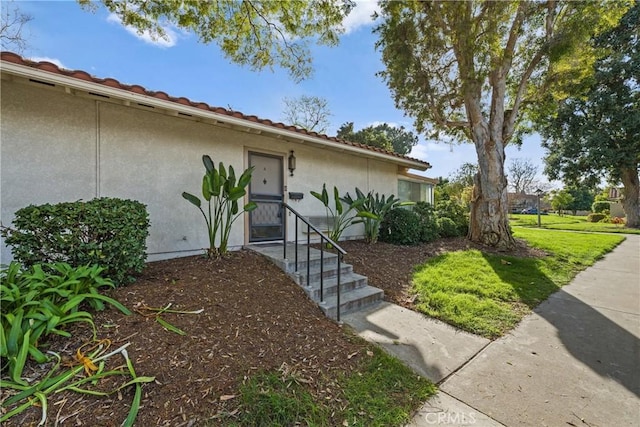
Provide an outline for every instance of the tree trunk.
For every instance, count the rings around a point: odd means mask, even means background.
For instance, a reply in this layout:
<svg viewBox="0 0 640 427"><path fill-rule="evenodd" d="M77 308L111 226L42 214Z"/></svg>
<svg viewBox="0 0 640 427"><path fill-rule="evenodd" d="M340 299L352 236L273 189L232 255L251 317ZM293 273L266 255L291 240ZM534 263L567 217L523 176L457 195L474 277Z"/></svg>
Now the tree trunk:
<svg viewBox="0 0 640 427"><path fill-rule="evenodd" d="M470 223L468 237L471 241L494 247L507 252L515 247L515 241L509 228L508 215L507 182L504 172L504 164L505 156L503 142L475 140L479 164L479 170L474 179L474 187L471 205Z"/></svg>
<svg viewBox="0 0 640 427"><path fill-rule="evenodd" d="M622 169L621 175L623 186L623 198L622 203L626 218L626 227L633 228L640 228L640 183L638 173L636 167Z"/></svg>

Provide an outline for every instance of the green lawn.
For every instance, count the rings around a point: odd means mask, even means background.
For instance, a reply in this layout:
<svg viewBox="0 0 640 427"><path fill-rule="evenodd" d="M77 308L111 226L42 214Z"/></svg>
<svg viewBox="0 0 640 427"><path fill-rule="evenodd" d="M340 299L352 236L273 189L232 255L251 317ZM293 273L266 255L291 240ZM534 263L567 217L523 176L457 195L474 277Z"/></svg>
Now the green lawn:
<svg viewBox="0 0 640 427"><path fill-rule="evenodd" d="M252 410L242 412L238 417L232 416L228 422L218 419L215 425L223 424L233 426L291 426L296 425L321 426L342 425L356 427L405 425L419 406L437 391L436 386L426 379L419 376L397 359L389 355L379 348L372 345L365 359L354 373L342 376L332 384L331 394L337 395L338 406L333 399L314 397L311 391L317 386L295 374L283 375L280 371L258 373L247 380L242 386L240 396L243 406Z"/></svg>
<svg viewBox="0 0 640 427"><path fill-rule="evenodd" d="M456 251L436 257L417 267L413 277L413 289L417 294L416 306L422 312L465 330L490 338L499 337L514 326L537 305L562 286L566 284L581 270L589 266L624 240L624 236L530 229L518 227L514 233L517 238L525 239L530 245L545 250L549 254L542 258L523 258L486 254L476 250Z"/></svg>
<svg viewBox="0 0 640 427"><path fill-rule="evenodd" d="M587 216L581 216L549 214L550 215L540 215L542 228L564 230L592 232L624 233L629 234L640 234L640 229L630 229L626 228L622 225L607 223L592 223L586 221ZM533 227L537 227L537 215L517 214L510 214L510 223L512 226Z"/></svg>

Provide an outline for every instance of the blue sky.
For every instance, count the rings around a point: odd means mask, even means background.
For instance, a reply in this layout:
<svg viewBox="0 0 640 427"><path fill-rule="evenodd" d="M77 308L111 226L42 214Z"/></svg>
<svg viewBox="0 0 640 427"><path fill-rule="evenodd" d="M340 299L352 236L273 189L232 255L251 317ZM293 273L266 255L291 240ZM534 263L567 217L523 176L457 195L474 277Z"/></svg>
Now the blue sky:
<svg viewBox="0 0 640 427"><path fill-rule="evenodd" d="M25 33L29 45L22 56L37 60L47 60L65 68L84 70L100 78L111 77L127 84L139 84L151 90L163 91L173 96L183 96L215 106L229 107L247 114L283 122L283 97L316 96L326 98L331 111L329 135L334 135L342 123L353 120L356 130L374 123L385 122L413 129L412 120L395 108L389 89L375 73L383 69L380 54L373 49L377 37L371 33L373 25L370 17L377 4L372 1L360 1L345 23L346 32L337 47L313 46L312 51L315 72L312 77L300 83L292 81L285 70L278 69L255 72L230 63L215 45L201 45L195 36L176 29L169 29L168 39L154 41L146 35L139 35L123 26L103 8L90 12L83 9L74 1L21 1L14 4L33 17ZM427 140L421 135L419 145L412 151L411 156L428 161L433 167L424 174L431 177L448 176L465 162L477 162L473 144L452 146ZM543 150L536 135L525 140L522 148L507 147L507 159L518 158L528 159L539 165L540 181L547 181L541 174Z"/></svg>

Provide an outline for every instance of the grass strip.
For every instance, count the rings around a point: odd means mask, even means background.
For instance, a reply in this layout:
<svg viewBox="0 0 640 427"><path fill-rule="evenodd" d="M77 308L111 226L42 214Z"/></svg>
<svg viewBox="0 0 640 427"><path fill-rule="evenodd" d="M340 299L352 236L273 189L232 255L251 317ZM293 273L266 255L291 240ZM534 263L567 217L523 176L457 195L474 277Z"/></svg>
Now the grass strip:
<svg viewBox="0 0 640 427"><path fill-rule="evenodd" d="M581 216L549 214L549 215L540 215L542 228L557 230L579 231L586 232L601 232L612 233L635 234L640 234L640 229L625 228L623 224L616 224L601 222L587 222L587 216ZM532 227L538 227L538 219L537 215L520 214L510 214L509 218L511 226Z"/></svg>
<svg viewBox="0 0 640 427"><path fill-rule="evenodd" d="M515 237L526 240L530 246L544 250L548 255L541 258L521 258L483 253L477 250L456 251L430 259L423 265L417 267L413 277L413 290L417 295L416 306L419 311L470 332L490 338L497 338L515 326L533 308L571 280L579 272L592 264L624 240L624 236L518 228L515 232Z"/></svg>
<svg viewBox="0 0 640 427"><path fill-rule="evenodd" d="M362 359L358 367L351 373L342 375L330 385L336 395L328 400L314 394L316 385L297 377L296 372L284 374L280 371L261 372L245 380L239 391L240 410L226 415L224 420L217 416L210 425L245 426L292 426L296 425L317 426L404 426L410 419L415 410L437 390L434 384L419 376L398 360L377 347L371 345L361 352Z"/></svg>

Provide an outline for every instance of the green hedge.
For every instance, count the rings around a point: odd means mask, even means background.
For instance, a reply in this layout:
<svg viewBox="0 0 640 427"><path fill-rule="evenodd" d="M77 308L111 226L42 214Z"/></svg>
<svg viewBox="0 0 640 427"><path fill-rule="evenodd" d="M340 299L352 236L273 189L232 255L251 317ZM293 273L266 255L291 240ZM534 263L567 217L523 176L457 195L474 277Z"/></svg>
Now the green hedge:
<svg viewBox="0 0 640 427"><path fill-rule="evenodd" d="M600 222L607 218L608 216L607 214L603 213L592 213L587 216L587 222Z"/></svg>
<svg viewBox="0 0 640 427"><path fill-rule="evenodd" d="M399 207L389 211L386 215L380 226L380 231L379 240L398 245L414 245L420 243L420 223L418 215L411 210Z"/></svg>
<svg viewBox="0 0 640 427"><path fill-rule="evenodd" d="M80 201L55 204L31 205L16 211L13 228L1 230L7 245L11 246L14 258L27 267L41 263L65 262L75 267L86 265L99 265L105 268L104 275L120 285L134 280L131 274L142 272L146 258L146 239L148 235L149 221L146 206L136 201L111 198L98 198L87 202Z"/></svg>
<svg viewBox="0 0 640 427"><path fill-rule="evenodd" d="M469 216L468 209L463 205L452 200L444 200L436 203L435 208L436 216L439 220L439 228L442 229L441 224L443 223L442 218L448 218L455 224L456 232L450 232L448 221L444 221L448 224L444 226L447 230L446 236L441 233L439 234L443 237L465 236L469 228Z"/></svg>
<svg viewBox="0 0 640 427"><path fill-rule="evenodd" d="M593 213L606 213L610 212L611 207L611 203L608 201L597 201L592 204L592 209Z"/></svg>
<svg viewBox="0 0 640 427"><path fill-rule="evenodd" d="M413 208L413 211L419 216L420 232L420 242L430 242L435 240L439 237L439 233L436 214L432 204L422 201L417 203Z"/></svg>

